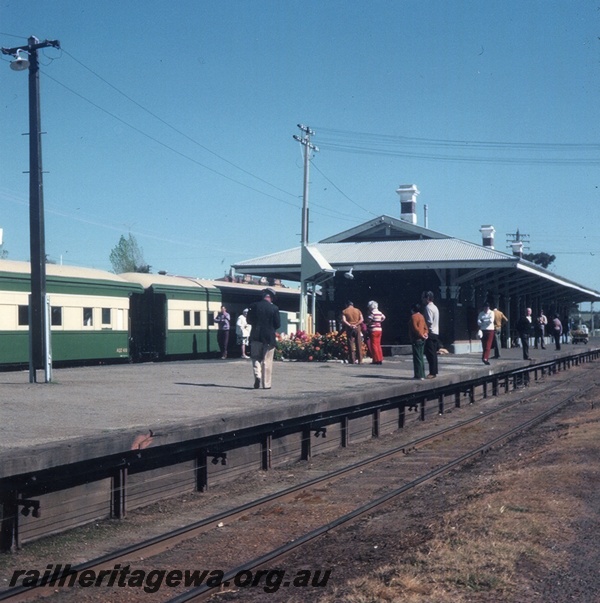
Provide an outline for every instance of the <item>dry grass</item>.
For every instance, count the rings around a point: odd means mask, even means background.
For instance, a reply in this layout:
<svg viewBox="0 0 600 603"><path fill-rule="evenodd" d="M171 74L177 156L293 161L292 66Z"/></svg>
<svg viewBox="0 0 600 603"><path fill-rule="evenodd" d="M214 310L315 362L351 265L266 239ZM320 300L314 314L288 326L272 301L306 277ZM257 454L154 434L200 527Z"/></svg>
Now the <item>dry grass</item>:
<svg viewBox="0 0 600 603"><path fill-rule="evenodd" d="M447 495L446 512L429 526L432 536L421 549L395 559L344 585L338 585L337 592L322 596L319 603L456 603L524 601L526 592L533 594L536 580L557 568L565 568L572 562L566 549L577 537L572 520L573 516L581 517L594 512L579 495L590 479L598 480L597 463L592 467L588 461L600 458L598 431L599 412L591 410L585 419L573 420L567 424L531 456L518 458L486 469L469 490Z"/></svg>

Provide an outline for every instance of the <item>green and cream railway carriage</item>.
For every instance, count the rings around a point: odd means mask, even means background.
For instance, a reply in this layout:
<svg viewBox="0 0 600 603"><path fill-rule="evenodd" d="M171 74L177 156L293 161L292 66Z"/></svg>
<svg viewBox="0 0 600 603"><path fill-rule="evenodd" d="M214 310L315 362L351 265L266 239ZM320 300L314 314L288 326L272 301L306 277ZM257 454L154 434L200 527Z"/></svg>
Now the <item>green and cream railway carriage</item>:
<svg viewBox="0 0 600 603"><path fill-rule="evenodd" d="M86 268L48 264L46 268L46 287L50 305L51 345L52 360L56 363L72 363L88 361L106 361L129 360L130 296L143 291L141 287L109 272ZM0 365L5 366L27 364L29 357L29 324L28 303L31 282L29 262L0 260Z"/></svg>
<svg viewBox="0 0 600 603"><path fill-rule="evenodd" d="M231 335L229 339L229 350L235 355L241 351L236 343L235 328L236 320L246 307L254 301L260 300L264 285L231 282L161 274L125 273L120 275L124 279L143 287L143 294L135 293L131 299L131 358L136 361L202 357L220 355L217 340L218 325L213 318L224 303L231 317ZM281 312L283 332L295 331L299 292L282 287L275 287L279 307Z"/></svg>
<svg viewBox="0 0 600 603"><path fill-rule="evenodd" d="M222 302L220 290L207 282L203 283L196 279L169 275L134 273L126 273L119 276L133 284L138 284L144 289L143 293L133 295L131 301L132 319L132 344L131 355L133 360L141 360L192 357L206 354L218 350L217 339L218 326L213 321L214 314L219 311Z"/></svg>
<svg viewBox="0 0 600 603"><path fill-rule="evenodd" d="M213 318L222 305L226 305L231 315L231 328L234 333L236 319L249 304L261 298L262 285L205 280L171 275L132 273L118 275L98 270L49 264L46 268L47 291L50 305L51 341L52 361L57 364L157 360L210 357L218 353L217 335L218 327ZM0 368L27 366L29 356L28 300L31 282L29 263L0 260ZM289 333L296 329L299 291L276 287L282 318L282 332ZM240 353L234 334L230 337L231 352Z"/></svg>

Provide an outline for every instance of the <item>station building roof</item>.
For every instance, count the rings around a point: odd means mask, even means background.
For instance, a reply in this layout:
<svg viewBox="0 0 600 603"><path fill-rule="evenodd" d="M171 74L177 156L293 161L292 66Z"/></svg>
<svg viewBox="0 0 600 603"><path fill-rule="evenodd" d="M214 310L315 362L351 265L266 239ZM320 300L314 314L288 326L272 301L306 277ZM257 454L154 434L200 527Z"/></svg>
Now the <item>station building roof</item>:
<svg viewBox="0 0 600 603"><path fill-rule="evenodd" d="M358 272L433 270L450 270L452 279L445 284L461 286L470 285L500 291L507 295L539 295L567 302L600 301L600 292L560 276L520 257L488 247L448 236L386 215L382 216L328 238L310 246L318 251L335 270L346 272L352 269L355 276ZM233 266L236 270L260 276L269 276L292 281L300 281L301 267L301 247L289 249L240 262Z"/></svg>

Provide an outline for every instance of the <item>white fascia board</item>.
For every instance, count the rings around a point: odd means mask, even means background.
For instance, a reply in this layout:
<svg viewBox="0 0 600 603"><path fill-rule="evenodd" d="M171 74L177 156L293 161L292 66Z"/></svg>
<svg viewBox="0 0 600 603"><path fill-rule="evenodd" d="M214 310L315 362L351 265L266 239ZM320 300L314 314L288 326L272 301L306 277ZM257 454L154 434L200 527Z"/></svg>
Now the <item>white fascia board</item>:
<svg viewBox="0 0 600 603"><path fill-rule="evenodd" d="M577 290L588 295L595 297L600 300L600 292L588 289L578 284L560 277L548 271L537 268L535 266L519 263L516 267L520 270L532 274L549 281L553 282L562 286Z"/></svg>

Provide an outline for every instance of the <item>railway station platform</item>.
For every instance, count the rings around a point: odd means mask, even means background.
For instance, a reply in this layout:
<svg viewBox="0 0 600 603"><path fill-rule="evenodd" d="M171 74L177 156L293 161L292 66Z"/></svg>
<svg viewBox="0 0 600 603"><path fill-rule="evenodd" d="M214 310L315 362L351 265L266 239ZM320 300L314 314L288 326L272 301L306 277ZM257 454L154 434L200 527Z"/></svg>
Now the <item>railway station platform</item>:
<svg viewBox="0 0 600 603"><path fill-rule="evenodd" d="M387 357L382 365L337 363L275 362L273 374L273 389L253 389L253 376L250 361L241 359L207 360L54 369L52 383L29 383L28 371L0 373L0 478L43 470L146 447L168 445L270 423L284 422L291 419L427 390L531 364L523 360L521 348L503 349L501 358L486 366L481 362L480 353L440 356L440 372L437 379L413 381L412 356ZM595 348L596 341L585 346L565 344L560 352L549 346L544 350L531 350L534 364Z"/></svg>
<svg viewBox="0 0 600 603"><path fill-rule="evenodd" d="M27 542L105 518L124 519L129 511L181 494L206 491L210 486L225 485L258 470L266 471L406 428L407 437L414 437L425 419L446 416L456 407L478 399L475 389L484 398L504 388L506 392L547 373L599 358L600 350L592 340L588 345L564 345L562 350L532 350L534 361L523 361L521 348L502 350L502 357L485 366L479 353L439 356L439 375L434 379L414 381L411 355L387 357L382 365L340 363L275 362L272 389L255 389L250 360L238 359L133 364L55 369L52 383L29 383L29 371L0 373L0 552L14 551Z"/></svg>

